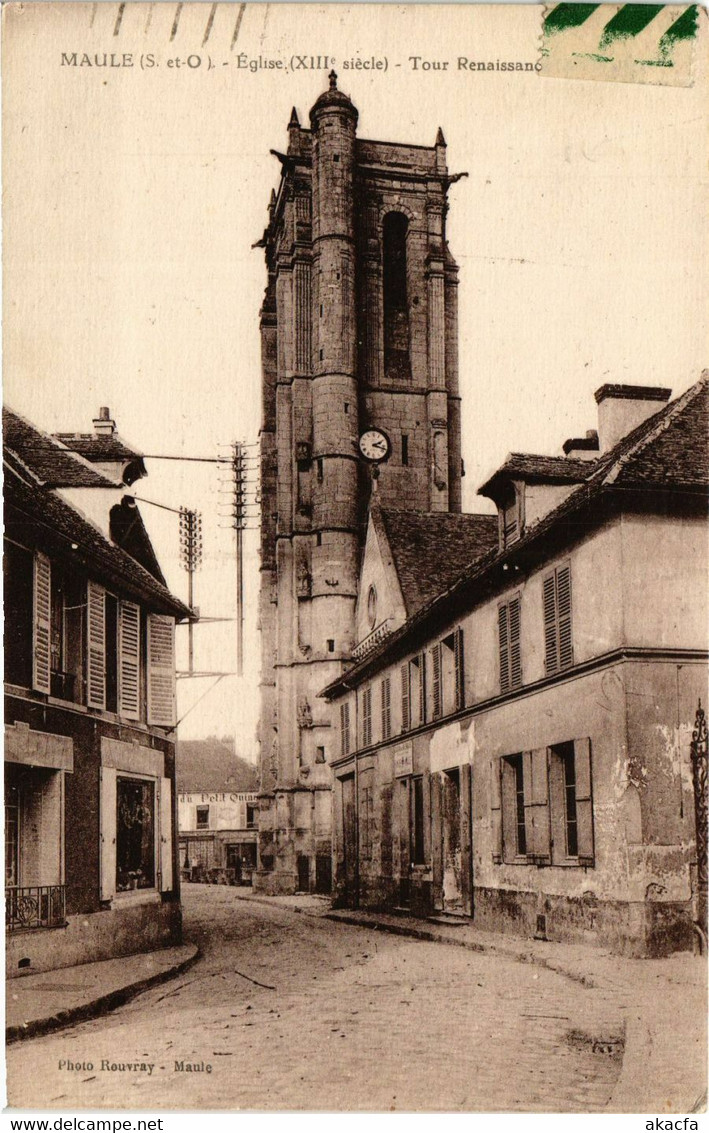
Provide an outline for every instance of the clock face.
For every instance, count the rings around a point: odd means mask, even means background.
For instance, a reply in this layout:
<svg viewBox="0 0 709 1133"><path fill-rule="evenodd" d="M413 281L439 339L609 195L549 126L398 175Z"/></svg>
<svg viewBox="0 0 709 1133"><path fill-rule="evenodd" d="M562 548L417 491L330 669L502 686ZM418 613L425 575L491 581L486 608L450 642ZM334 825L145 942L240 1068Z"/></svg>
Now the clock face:
<svg viewBox="0 0 709 1133"><path fill-rule="evenodd" d="M377 463L386 460L390 452L390 442L388 437L383 431L376 429L369 429L361 434L359 440L359 445L360 451L363 457L370 462Z"/></svg>

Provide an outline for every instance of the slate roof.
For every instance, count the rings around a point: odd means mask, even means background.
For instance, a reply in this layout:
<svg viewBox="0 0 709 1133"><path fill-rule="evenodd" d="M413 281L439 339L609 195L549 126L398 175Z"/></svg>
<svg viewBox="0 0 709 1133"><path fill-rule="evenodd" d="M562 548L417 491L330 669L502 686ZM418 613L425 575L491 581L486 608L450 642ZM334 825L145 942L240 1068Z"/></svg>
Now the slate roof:
<svg viewBox="0 0 709 1133"><path fill-rule="evenodd" d="M56 433L55 437L70 450L79 454L90 461L124 461L142 457L142 453L128 447L116 433L111 436L95 434L71 433Z"/></svg>
<svg viewBox="0 0 709 1133"><path fill-rule="evenodd" d="M115 482L94 468L82 456L72 453L57 439L41 431L24 418L7 407L3 407L3 439L6 453L15 455L14 467L24 467L42 486L75 488L92 487L115 488Z"/></svg>
<svg viewBox="0 0 709 1133"><path fill-rule="evenodd" d="M256 766L234 752L232 744L216 738L209 738L201 740L178 741L176 757L177 792L192 793L222 792L229 793L250 793L258 791L258 771Z"/></svg>
<svg viewBox="0 0 709 1133"><path fill-rule="evenodd" d="M496 516L488 515L444 513L424 513L388 508L384 509L376 507L371 512L376 527L379 523L383 525L392 554L408 616L413 614L442 591L448 588L468 565L498 545L498 521Z"/></svg>
<svg viewBox="0 0 709 1133"><path fill-rule="evenodd" d="M404 647L410 636L422 633L425 622L448 615L451 608L466 609L502 587L509 586L509 568L518 563L544 562L556 531L579 534L605 515L602 504L620 488L627 500L627 490L661 492L688 491L706 498L709 490L709 459L707 438L709 434L709 371L704 371L700 380L680 397L643 422L590 466L588 479L571 492L562 503L525 531L514 544L471 563L450 586L421 608L383 642L324 689L321 694L331 699L370 675L388 654Z"/></svg>
<svg viewBox="0 0 709 1133"><path fill-rule="evenodd" d="M579 483L588 478L596 465L596 461L558 456L549 456L519 453L509 453L502 465L495 472L478 490L478 494L495 499L500 487L509 480L519 479L534 483Z"/></svg>
<svg viewBox="0 0 709 1133"><path fill-rule="evenodd" d="M40 490L26 481L12 466L6 463L4 482L6 525L19 532L30 545L37 545L66 559L70 556L98 581L117 588L122 596L149 603L154 612L170 614L179 619L189 617L189 608L172 595L164 585L120 547L115 545L89 520L52 490Z"/></svg>

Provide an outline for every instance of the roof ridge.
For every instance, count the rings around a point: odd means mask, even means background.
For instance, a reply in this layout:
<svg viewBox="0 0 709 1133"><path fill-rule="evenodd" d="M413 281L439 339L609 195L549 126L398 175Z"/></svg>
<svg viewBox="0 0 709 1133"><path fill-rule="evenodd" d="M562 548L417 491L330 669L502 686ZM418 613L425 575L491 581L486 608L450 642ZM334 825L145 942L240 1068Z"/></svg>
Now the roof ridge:
<svg viewBox="0 0 709 1133"><path fill-rule="evenodd" d="M653 443L666 431L676 418L702 391L709 381L709 370L704 370L698 381L673 402L666 406L648 420L652 421L655 417L655 422L631 444L627 451L623 452L613 461L603 477L603 484L613 484L627 463L645 449L649 444ZM623 439L618 443L622 445Z"/></svg>

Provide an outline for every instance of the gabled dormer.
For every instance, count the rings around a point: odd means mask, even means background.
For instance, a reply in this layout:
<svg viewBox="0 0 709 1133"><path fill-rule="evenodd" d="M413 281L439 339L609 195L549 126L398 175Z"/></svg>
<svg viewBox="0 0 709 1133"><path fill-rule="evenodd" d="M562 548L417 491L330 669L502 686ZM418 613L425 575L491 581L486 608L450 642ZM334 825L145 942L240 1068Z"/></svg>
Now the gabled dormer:
<svg viewBox="0 0 709 1133"><path fill-rule="evenodd" d="M510 453L500 468L481 487L477 493L493 500L498 509L498 532L500 549L510 546L528 529L561 503L592 471L596 462L574 456L565 457L539 456L528 454Z"/></svg>

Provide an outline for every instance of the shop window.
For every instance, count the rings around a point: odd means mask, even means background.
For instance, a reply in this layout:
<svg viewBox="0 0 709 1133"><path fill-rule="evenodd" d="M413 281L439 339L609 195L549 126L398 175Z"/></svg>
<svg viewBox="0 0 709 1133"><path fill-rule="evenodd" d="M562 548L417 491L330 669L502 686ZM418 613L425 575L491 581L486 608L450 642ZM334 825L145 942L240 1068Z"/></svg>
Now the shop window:
<svg viewBox="0 0 709 1133"><path fill-rule="evenodd" d="M153 888L155 884L155 787L153 781L119 776L116 782L117 819L116 828L116 892Z"/></svg>
<svg viewBox="0 0 709 1133"><path fill-rule="evenodd" d="M210 809L208 805L196 806L196 829L209 829L209 815Z"/></svg>
<svg viewBox="0 0 709 1133"><path fill-rule="evenodd" d="M521 621L520 598L517 596L498 606L499 665L500 677L500 692L505 693L522 685L521 642Z"/></svg>
<svg viewBox="0 0 709 1133"><path fill-rule="evenodd" d="M411 780L410 804L411 854L411 861L413 865L425 865L424 810L424 799L423 778L419 776Z"/></svg>

